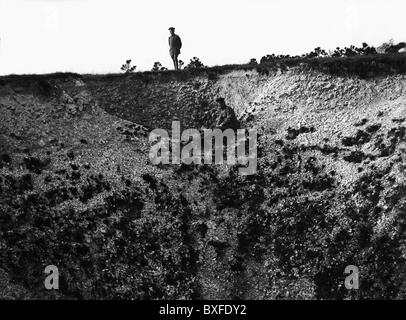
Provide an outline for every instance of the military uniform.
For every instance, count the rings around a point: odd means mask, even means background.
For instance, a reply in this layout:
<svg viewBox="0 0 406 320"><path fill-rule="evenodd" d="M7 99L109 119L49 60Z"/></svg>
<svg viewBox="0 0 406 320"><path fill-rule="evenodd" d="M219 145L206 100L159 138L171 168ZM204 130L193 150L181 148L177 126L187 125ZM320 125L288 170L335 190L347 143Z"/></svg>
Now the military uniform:
<svg viewBox="0 0 406 320"><path fill-rule="evenodd" d="M174 34L175 35L171 35L168 40L170 49L170 56L173 58L180 54L180 50L182 46L182 43L180 38L178 35Z"/></svg>

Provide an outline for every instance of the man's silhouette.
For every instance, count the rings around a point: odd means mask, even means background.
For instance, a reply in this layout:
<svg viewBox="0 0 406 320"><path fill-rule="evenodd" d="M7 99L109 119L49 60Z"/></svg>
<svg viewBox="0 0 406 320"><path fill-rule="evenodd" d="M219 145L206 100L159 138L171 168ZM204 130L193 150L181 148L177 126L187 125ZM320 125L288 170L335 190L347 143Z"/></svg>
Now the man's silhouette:
<svg viewBox="0 0 406 320"><path fill-rule="evenodd" d="M218 116L216 120L216 127L221 129L222 130L226 130L226 129L230 128L234 130L240 129L240 124L237 118L233 109L225 104L225 99L223 98L217 98L216 100L219 104Z"/></svg>
<svg viewBox="0 0 406 320"><path fill-rule="evenodd" d="M180 54L180 50L182 46L182 44L181 40L179 36L175 34L175 28L173 27L172 26L169 30L171 35L169 38L170 55L173 61L175 70L177 70L179 69L178 62L178 55Z"/></svg>

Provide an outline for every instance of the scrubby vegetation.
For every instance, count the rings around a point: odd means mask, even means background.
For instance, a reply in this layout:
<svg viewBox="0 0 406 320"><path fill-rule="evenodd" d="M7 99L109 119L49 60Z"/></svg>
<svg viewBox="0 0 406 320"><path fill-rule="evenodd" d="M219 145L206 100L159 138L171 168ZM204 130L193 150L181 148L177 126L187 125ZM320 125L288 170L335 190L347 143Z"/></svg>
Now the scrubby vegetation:
<svg viewBox="0 0 406 320"><path fill-rule="evenodd" d="M131 66L131 64L132 60L130 59L128 60L127 60L125 64L122 65L121 70L125 72L127 74L135 71L136 70L136 66Z"/></svg>
<svg viewBox="0 0 406 320"><path fill-rule="evenodd" d="M254 58L252 58L249 63L249 65L255 66L259 64L258 63L256 59Z"/></svg>
<svg viewBox="0 0 406 320"><path fill-rule="evenodd" d="M179 60L179 69L181 70L183 68L184 64L185 63L181 60Z"/></svg>
<svg viewBox="0 0 406 320"><path fill-rule="evenodd" d="M279 55L271 54L272 55L267 55L261 58L261 63L265 64L277 61L278 60L294 59L305 58L323 58L330 57L334 58L343 57L350 57L366 55L374 55L378 53L397 53L401 49L406 47L406 43L402 42L396 45L395 45L393 40L391 40L387 43L385 43L379 47L379 51L374 47L369 45L363 42L361 47L357 47L353 45L349 47L342 48L338 47L333 51L328 52L320 47L315 48L312 52L305 54L301 56Z"/></svg>
<svg viewBox="0 0 406 320"><path fill-rule="evenodd" d="M163 65L159 62L155 62L152 69L150 70L154 72L161 71L167 71L168 69L166 67L162 66Z"/></svg>
<svg viewBox="0 0 406 320"><path fill-rule="evenodd" d="M199 58L195 57L193 57L190 61L188 65L186 65L185 69L196 69L203 68L205 67L203 63L201 62Z"/></svg>

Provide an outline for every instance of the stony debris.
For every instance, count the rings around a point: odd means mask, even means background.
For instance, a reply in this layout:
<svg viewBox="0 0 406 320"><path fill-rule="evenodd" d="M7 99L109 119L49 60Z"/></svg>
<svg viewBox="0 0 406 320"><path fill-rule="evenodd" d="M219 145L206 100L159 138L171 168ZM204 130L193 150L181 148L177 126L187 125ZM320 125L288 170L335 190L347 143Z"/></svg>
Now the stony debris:
<svg viewBox="0 0 406 320"><path fill-rule="evenodd" d="M253 70L231 70L227 72L189 75L164 73L158 75L110 76L62 76L40 81L27 78L17 84L6 79L0 82L0 195L0 298L56 299L60 298L95 299L354 299L362 294L345 291L342 284L344 267L353 263L363 271L362 298L405 298L406 261L405 246L406 170L406 76L400 75L363 79L353 76L335 76L298 67L267 74ZM223 96L227 105L233 108L243 127L258 129L258 169L255 175L240 177L237 166L152 165L149 160L148 134L155 128L171 129L172 120L180 120L182 129L210 127L216 115L216 100ZM44 264L57 264L63 272L64 279L56 296L42 289Z"/></svg>

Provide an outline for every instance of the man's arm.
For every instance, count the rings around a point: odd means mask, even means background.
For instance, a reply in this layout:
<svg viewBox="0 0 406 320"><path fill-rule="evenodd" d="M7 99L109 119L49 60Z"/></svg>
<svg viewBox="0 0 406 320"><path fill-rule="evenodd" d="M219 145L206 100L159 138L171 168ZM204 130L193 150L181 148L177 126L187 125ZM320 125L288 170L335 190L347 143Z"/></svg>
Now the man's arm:
<svg viewBox="0 0 406 320"><path fill-rule="evenodd" d="M180 37L178 36L179 44L179 48L180 50L182 46L182 42Z"/></svg>

